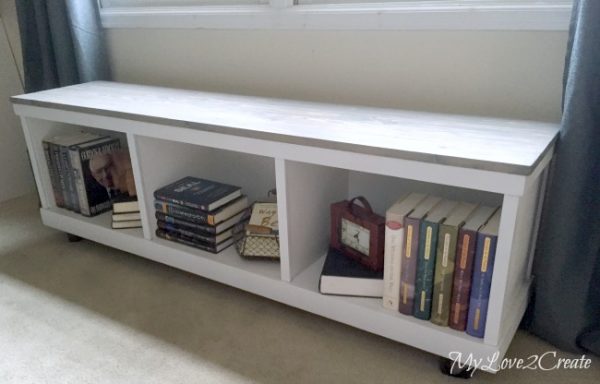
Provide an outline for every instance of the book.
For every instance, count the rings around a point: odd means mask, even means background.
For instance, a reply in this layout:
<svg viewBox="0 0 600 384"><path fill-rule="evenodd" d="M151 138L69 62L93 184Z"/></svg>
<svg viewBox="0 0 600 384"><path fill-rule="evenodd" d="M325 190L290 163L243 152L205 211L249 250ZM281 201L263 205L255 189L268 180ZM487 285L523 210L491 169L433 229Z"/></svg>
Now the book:
<svg viewBox="0 0 600 384"><path fill-rule="evenodd" d="M117 214L113 213L112 217L112 221L125 221L140 220L141 218L140 212L131 212L127 213L119 213Z"/></svg>
<svg viewBox="0 0 600 384"><path fill-rule="evenodd" d="M155 212L155 216L157 220L177 225L186 230L202 232L214 234L218 234L231 227L237 224L248 220L249 214L249 210L245 209L230 218L215 225L201 224L190 222L171 216L170 216L158 211Z"/></svg>
<svg viewBox="0 0 600 384"><path fill-rule="evenodd" d="M137 228L142 228L141 220L130 220L128 221L113 221L112 224L112 228L115 229Z"/></svg>
<svg viewBox="0 0 600 384"><path fill-rule="evenodd" d="M472 280L472 284L469 305L466 332L470 335L481 338L484 337L491 284L498 234L501 213L501 209L498 209L486 224L478 231L477 238L477 243Z"/></svg>
<svg viewBox="0 0 600 384"><path fill-rule="evenodd" d="M434 276L431 318L431 322L437 325L444 326L448 326L454 269L458 235L459 230L465 222L477 207L477 204L465 203L459 203L439 226L438 242Z"/></svg>
<svg viewBox="0 0 600 384"><path fill-rule="evenodd" d="M443 200L431 210L426 217L422 219L419 233L419 247L416 260L415 288L413 304L413 315L417 318L425 320L429 320L431 315L431 303L433 287L435 262L437 254L439 226L456 206L458 202L450 200Z"/></svg>
<svg viewBox="0 0 600 384"><path fill-rule="evenodd" d="M465 331L466 327L471 287L471 280L477 241L477 232L489 219L498 208L489 206L479 206L460 229L458 235L456 254L456 258L450 307L449 327L461 331Z"/></svg>
<svg viewBox="0 0 600 384"><path fill-rule="evenodd" d="M53 148L53 144L47 140L43 140L42 145L43 145L44 153L49 175L50 179L55 202L57 207L64 208L65 206L64 196L60 185L60 181L58 172L58 168L56 164L57 160L54 159Z"/></svg>
<svg viewBox="0 0 600 384"><path fill-rule="evenodd" d="M404 222L405 233L404 236L404 247L401 259L400 290L399 312L408 315L413 315L415 281L416 277L417 261L419 246L419 236L421 221L428 213L431 209L441 201L441 197L429 196L421 201L409 215L405 217Z"/></svg>
<svg viewBox="0 0 600 384"><path fill-rule="evenodd" d="M199 224L208 225L215 225L232 217L248 207L248 198L244 195L229 203L213 211L209 212L184 206L169 202L158 200L155 201L155 209L157 211L170 216L187 221Z"/></svg>
<svg viewBox="0 0 600 384"><path fill-rule="evenodd" d="M78 145L74 145L70 148L81 213L86 216L93 216L104 212L112 208L111 199L112 195L116 193L112 190L114 173L114 165L111 155L122 147L118 138L104 137L93 141Z"/></svg>
<svg viewBox="0 0 600 384"><path fill-rule="evenodd" d="M59 135L43 140L44 149L48 148L48 152L52 165L52 169L49 168L50 177L57 206L75 211L79 211L77 195L68 149L71 145L97 139L100 135L84 132L70 133L72 134Z"/></svg>
<svg viewBox="0 0 600 384"><path fill-rule="evenodd" d="M189 246L206 251L213 253L218 253L230 246L234 243L233 237L231 237L221 243L217 244L213 244L194 240L181 235L170 231L166 231L162 229L158 228L155 233L159 237L163 239L175 242Z"/></svg>
<svg viewBox="0 0 600 384"><path fill-rule="evenodd" d="M386 211L385 238L384 261L384 280L383 307L397 311L399 310L400 290L400 275L401 271L400 266L403 248L404 232L403 224L405 216L412 212L419 202L426 198L426 194L412 193L402 197Z"/></svg>
<svg viewBox="0 0 600 384"><path fill-rule="evenodd" d="M136 196L127 196L123 195L112 199L112 207L113 213L122 213L135 212L139 212L139 204Z"/></svg>
<svg viewBox="0 0 600 384"><path fill-rule="evenodd" d="M155 191L154 197L159 200L206 212L210 212L242 196L240 187L209 180L188 176Z"/></svg>
<svg viewBox="0 0 600 384"><path fill-rule="evenodd" d="M200 241L208 243L213 244L221 243L229 238L233 235L233 227L218 234L205 233L196 231L190 231L185 229L180 226L162 221L157 221L157 227L167 232L183 236L192 240L196 241Z"/></svg>
<svg viewBox="0 0 600 384"><path fill-rule="evenodd" d="M319 282L319 289L322 294L356 296L377 297L381 298L383 295L383 270L375 271L347 257L335 249L330 248L327 254Z"/></svg>

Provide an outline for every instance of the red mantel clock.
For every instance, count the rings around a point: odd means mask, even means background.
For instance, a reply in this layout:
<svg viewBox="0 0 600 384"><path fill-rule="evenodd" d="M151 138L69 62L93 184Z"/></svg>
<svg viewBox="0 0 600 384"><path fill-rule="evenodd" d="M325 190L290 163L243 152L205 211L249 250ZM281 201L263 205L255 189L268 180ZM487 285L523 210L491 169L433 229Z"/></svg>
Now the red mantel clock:
<svg viewBox="0 0 600 384"><path fill-rule="evenodd" d="M349 201L345 200L331 205L331 234L330 243L331 247L341 252L347 256L376 271L383 269L384 259L384 250L385 218L374 213L368 201L363 196L358 196ZM362 206L355 203L360 202Z"/></svg>

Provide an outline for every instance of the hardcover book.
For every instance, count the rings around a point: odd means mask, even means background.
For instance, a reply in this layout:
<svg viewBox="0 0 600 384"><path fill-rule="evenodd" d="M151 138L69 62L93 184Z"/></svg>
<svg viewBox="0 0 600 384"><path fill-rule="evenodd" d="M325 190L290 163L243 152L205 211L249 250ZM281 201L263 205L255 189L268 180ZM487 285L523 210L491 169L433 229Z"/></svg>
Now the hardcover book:
<svg viewBox="0 0 600 384"><path fill-rule="evenodd" d="M156 199L202 211L209 212L214 210L240 197L241 195L241 188L239 187L214 181L192 177L186 177L155 191L154 195Z"/></svg>
<svg viewBox="0 0 600 384"><path fill-rule="evenodd" d="M191 240L213 244L221 243L229 238L233 235L233 229L231 228L222 232L218 234L205 233L196 231L189 231L185 229L180 226L162 221L157 221L157 225L160 229L164 230L169 233L175 234L191 239Z"/></svg>
<svg viewBox="0 0 600 384"><path fill-rule="evenodd" d="M330 248L327 255L322 271L319 284L319 289L322 294L375 297L381 298L383 294L383 271L375 271L347 257L338 251Z"/></svg>
<svg viewBox="0 0 600 384"><path fill-rule="evenodd" d="M119 151L121 147L119 139L117 138L104 137L94 141L83 144L73 146L71 149L71 154L81 213L87 216L93 216L112 209L111 197L120 194L113 187L114 182L115 166L112 156L115 152Z"/></svg>
<svg viewBox="0 0 600 384"><path fill-rule="evenodd" d="M115 229L137 228L142 228L141 220L129 220L127 221L113 221L112 224L112 228Z"/></svg>
<svg viewBox="0 0 600 384"><path fill-rule="evenodd" d="M463 332L466 328L469 303L469 298L471 290L471 280L475 253L477 241L477 232L489 219L499 207L479 206L471 216L459 230L458 235L452 293L450 305L450 310L449 327Z"/></svg>
<svg viewBox="0 0 600 384"><path fill-rule="evenodd" d="M157 236L164 239L182 244L199 249L213 253L218 253L232 245L234 241L233 237L231 237L221 243L217 244L213 244L195 240L170 231L166 231L159 228L155 231Z"/></svg>
<svg viewBox="0 0 600 384"><path fill-rule="evenodd" d="M484 337L489 299L496 249L501 212L501 208L493 215L485 226L481 228L478 234L477 244L472 281L472 286L469 304L468 317L466 332L470 335L481 338Z"/></svg>
<svg viewBox="0 0 600 384"><path fill-rule="evenodd" d="M112 199L112 207L113 213L122 213L139 212L139 205L137 197L135 196L120 195Z"/></svg>
<svg viewBox="0 0 600 384"><path fill-rule="evenodd" d="M155 210L166 215L170 216L190 222L203 225L215 225L230 218L244 210L248 207L248 200L246 196L242 196L237 199L224 206L222 206L214 211L208 212L169 202L158 200L155 201Z"/></svg>
<svg viewBox="0 0 600 384"><path fill-rule="evenodd" d="M404 218L404 224L405 231L404 240L404 248L401 260L400 296L399 311L404 314L409 315L413 314L415 288L415 283L417 267L417 260L419 248L419 236L421 221L426 217L430 210L434 207L441 201L441 197L429 196L420 202L410 215Z"/></svg>
<svg viewBox="0 0 600 384"><path fill-rule="evenodd" d="M384 260L384 282L383 305L386 308L397 311L399 310L400 292L400 266L403 248L404 232L403 224L405 216L412 212L419 202L426 198L426 194L412 193L401 198L386 211L385 241Z"/></svg>
<svg viewBox="0 0 600 384"><path fill-rule="evenodd" d="M122 213L114 214L113 212L112 219L114 221L124 221L141 220L141 217L140 212L131 212L127 213Z"/></svg>
<svg viewBox="0 0 600 384"><path fill-rule="evenodd" d="M249 211L245 209L230 218L215 225L200 224L187 221L171 216L170 216L158 211L154 214L157 220L177 225L178 226L189 231L195 231L214 234L218 234L236 225L237 224L248 220L249 216Z"/></svg>
<svg viewBox="0 0 600 384"><path fill-rule="evenodd" d="M426 218L421 221L421 225L419 239L415 288L415 296L413 304L414 308L413 315L417 318L425 320L430 319L431 313L431 303L433 287L434 273L437 251L439 246L438 239L439 226L456 206L457 202L449 200L443 200L430 211Z"/></svg>
<svg viewBox="0 0 600 384"><path fill-rule="evenodd" d="M448 326L450 308L449 310L452 289L452 285L458 236L458 232L460 228L477 207L477 204L465 203L460 203L455 208L440 225L439 229L437 253L436 257L433 290L431 322L441 326Z"/></svg>

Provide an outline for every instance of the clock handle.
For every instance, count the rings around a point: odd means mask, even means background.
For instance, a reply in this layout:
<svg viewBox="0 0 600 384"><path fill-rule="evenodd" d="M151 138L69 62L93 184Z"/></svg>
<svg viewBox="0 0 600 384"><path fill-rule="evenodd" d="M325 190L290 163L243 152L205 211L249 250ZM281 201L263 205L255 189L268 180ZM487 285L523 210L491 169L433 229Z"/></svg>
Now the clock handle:
<svg viewBox="0 0 600 384"><path fill-rule="evenodd" d="M355 200L357 200L361 202L363 206L368 212L369 214L373 214L373 211L369 203L365 197L361 196L357 196L352 199L348 202L348 206L350 210L355 216L359 216L354 212L353 208L355 204Z"/></svg>

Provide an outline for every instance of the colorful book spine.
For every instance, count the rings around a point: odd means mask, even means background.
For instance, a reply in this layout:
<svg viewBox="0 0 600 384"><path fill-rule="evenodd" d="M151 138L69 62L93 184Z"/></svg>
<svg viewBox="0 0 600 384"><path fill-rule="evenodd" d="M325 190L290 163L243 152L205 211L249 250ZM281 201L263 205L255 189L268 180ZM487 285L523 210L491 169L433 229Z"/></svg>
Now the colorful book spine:
<svg viewBox="0 0 600 384"><path fill-rule="evenodd" d="M466 330L467 334L480 338L484 337L487 315L494 261L496 249L497 237L479 233L477 241L477 248L472 279L472 287L469 304L468 319Z"/></svg>
<svg viewBox="0 0 600 384"><path fill-rule="evenodd" d="M458 227L442 224L441 223L439 231L435 269L435 274L433 288L431 322L437 325L444 326L448 326L454 269L458 231Z"/></svg>
<svg viewBox="0 0 600 384"><path fill-rule="evenodd" d="M205 212L164 201L160 201L156 200L155 203L155 207L156 211L170 216L188 221L193 223L200 224L206 224L211 225L215 224L213 216Z"/></svg>
<svg viewBox="0 0 600 384"><path fill-rule="evenodd" d="M404 221L405 234L404 251L401 260L400 296L399 309L400 312L407 315L412 315L413 313L415 286L415 282L419 244L419 238L420 220L415 218L406 217Z"/></svg>
<svg viewBox="0 0 600 384"><path fill-rule="evenodd" d="M417 263L415 292L414 309L413 315L417 318L425 320L429 320L431 315L431 304L434 276L434 271L439 228L439 224L426 221L423 221L421 225Z"/></svg>
<svg viewBox="0 0 600 384"><path fill-rule="evenodd" d="M471 290L471 280L473 268L473 264L476 248L477 232L472 230L467 230L461 229L458 236L452 294L450 306L450 310L449 327L463 332L466 328L470 294Z"/></svg>
<svg viewBox="0 0 600 384"><path fill-rule="evenodd" d="M404 236L404 229L401 222L394 220L386 220L385 233L384 268L384 280L383 307L397 311L399 310L400 294L400 275L401 271L400 266L401 261Z"/></svg>
<svg viewBox="0 0 600 384"><path fill-rule="evenodd" d="M179 226L162 221L157 221L158 228L162 229L168 232L178 234L186 237L192 240L214 244L218 242L220 237L214 234L197 232L187 230Z"/></svg>

